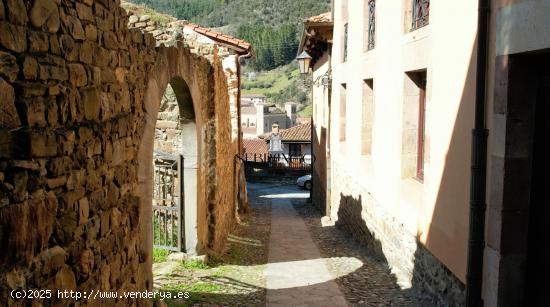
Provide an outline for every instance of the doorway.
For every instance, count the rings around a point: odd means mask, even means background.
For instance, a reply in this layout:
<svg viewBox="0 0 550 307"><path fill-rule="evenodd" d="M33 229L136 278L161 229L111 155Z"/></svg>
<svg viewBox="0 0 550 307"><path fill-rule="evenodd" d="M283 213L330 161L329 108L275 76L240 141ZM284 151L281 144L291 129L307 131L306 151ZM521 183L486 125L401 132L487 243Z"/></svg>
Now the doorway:
<svg viewBox="0 0 550 307"><path fill-rule="evenodd" d="M527 250L525 294L525 306L543 306L549 303L547 294L549 283L545 282L550 274L550 229L549 225L550 217L550 146L548 146L548 138L550 131L550 56L535 56L537 65L536 78L536 86L535 127L533 135L533 157L529 211Z"/></svg>

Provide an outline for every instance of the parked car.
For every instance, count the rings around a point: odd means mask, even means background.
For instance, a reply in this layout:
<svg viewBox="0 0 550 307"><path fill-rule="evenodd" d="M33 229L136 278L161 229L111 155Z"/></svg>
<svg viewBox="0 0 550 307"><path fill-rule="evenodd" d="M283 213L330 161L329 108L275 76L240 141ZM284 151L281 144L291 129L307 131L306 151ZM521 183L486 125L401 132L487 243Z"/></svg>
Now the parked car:
<svg viewBox="0 0 550 307"><path fill-rule="evenodd" d="M308 190L311 190L312 184L312 176L310 175L306 175L297 179L297 185Z"/></svg>

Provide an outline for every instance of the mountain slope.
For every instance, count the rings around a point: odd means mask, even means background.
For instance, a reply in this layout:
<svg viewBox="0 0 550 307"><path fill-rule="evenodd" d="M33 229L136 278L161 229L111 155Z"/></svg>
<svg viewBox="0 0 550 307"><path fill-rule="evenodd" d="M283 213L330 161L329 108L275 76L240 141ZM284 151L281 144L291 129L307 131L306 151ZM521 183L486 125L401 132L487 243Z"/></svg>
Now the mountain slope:
<svg viewBox="0 0 550 307"><path fill-rule="evenodd" d="M184 19L192 21L208 27L219 27L229 25L235 25L252 24L276 27L283 24L290 24L300 28L304 18L324 12L329 10L330 0L302 0L298 1L294 0L133 0L132 2L140 4L144 4L161 12L167 13L180 19Z"/></svg>

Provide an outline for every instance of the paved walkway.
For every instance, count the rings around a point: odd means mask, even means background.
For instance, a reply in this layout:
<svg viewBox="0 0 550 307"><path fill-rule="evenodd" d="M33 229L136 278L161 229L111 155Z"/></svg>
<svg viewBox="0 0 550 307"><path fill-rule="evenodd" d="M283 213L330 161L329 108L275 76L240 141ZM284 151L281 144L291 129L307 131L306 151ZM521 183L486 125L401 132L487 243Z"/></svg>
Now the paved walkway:
<svg viewBox="0 0 550 307"><path fill-rule="evenodd" d="M270 235L268 264L264 273L266 281L267 295L267 306L347 306L346 300L340 291L333 277L327 268L326 262L321 255L310 235L307 226L293 207L289 199L284 198L284 194L272 199L271 235Z"/></svg>

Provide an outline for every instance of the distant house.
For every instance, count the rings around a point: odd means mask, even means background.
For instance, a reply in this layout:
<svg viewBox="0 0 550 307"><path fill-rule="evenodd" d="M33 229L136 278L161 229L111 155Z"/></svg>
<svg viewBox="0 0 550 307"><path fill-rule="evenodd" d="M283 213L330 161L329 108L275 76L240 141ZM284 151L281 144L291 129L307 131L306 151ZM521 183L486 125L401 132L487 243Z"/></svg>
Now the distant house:
<svg viewBox="0 0 550 307"><path fill-rule="evenodd" d="M312 141L311 140L311 124L306 124L298 125L287 129L281 130L275 125L274 125L271 133L262 135L262 138L269 144L272 139L276 136L281 139L282 147L282 154L289 157L302 157L311 158L312 151L311 148Z"/></svg>
<svg viewBox="0 0 550 307"><path fill-rule="evenodd" d="M244 139L253 139L270 131L273 124L276 124L283 129L290 128L295 124L296 118L296 104L292 102L286 102L284 111L273 104L269 104L265 95L253 95L242 95L241 100L241 123Z"/></svg>

